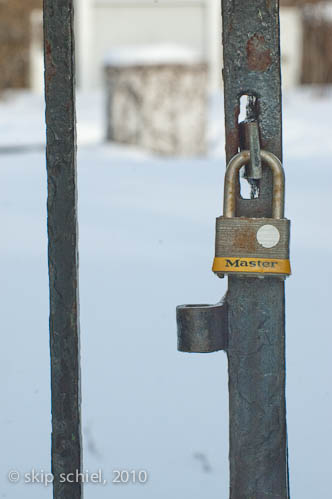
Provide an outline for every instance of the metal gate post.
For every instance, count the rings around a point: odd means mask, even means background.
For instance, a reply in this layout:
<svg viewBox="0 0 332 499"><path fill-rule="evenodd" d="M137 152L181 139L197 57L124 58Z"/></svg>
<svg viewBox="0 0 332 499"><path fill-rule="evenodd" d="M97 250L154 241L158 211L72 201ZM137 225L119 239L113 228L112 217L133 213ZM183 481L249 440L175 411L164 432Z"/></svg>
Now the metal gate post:
<svg viewBox="0 0 332 499"><path fill-rule="evenodd" d="M257 278L229 277L228 304L229 333L228 338L230 433L230 499L289 498L285 396L285 322L284 281L274 277ZM282 153L281 100L279 33L279 0L254 0L250 1L222 0L224 67L223 71L225 107L226 147L227 163L241 148L238 120L240 96L247 95L256 99L256 118L259 125L261 148L272 152L281 159ZM271 217L272 195L272 181L270 169L263 167L259 199L244 200L237 194L237 216L254 217Z"/></svg>
<svg viewBox="0 0 332 499"><path fill-rule="evenodd" d="M238 275L228 275L228 291L224 299L215 305L184 305L177 307L178 349L185 352L210 352L224 349L228 354L229 377L230 479L230 499L289 499L285 387L285 309L284 276L290 274L265 275L252 271L250 277L240 270ZM272 218L273 183L272 171L258 159L267 159L267 151L282 160L281 93L279 27L279 0L222 0L224 65L223 72L225 106L226 156L229 173L230 161L243 149L251 149L238 157L251 159L246 174L252 185L252 199L242 199L238 185L232 184L227 191L232 200L232 215L227 212L217 219L216 255L222 244L219 240L222 227L231 227L224 230L222 238L230 244L232 254L219 256L240 256L244 247L251 258L257 235L253 232L237 232L240 242L234 243L235 225L252 223ZM247 95L247 116L244 123L239 124L240 98ZM288 221L282 217L283 226L287 227ZM218 273L218 263L213 270Z"/></svg>
<svg viewBox="0 0 332 499"><path fill-rule="evenodd" d="M51 363L52 415L52 472L54 476L53 495L54 499L80 499L82 495L82 484L76 478L76 473L81 471L80 374L79 353L78 250L77 214L76 157L75 77L73 21L73 0L44 0L44 38L46 117L47 133L48 219L48 244L50 301L50 341ZM70 477L73 483L60 477L61 473L65 475L73 473Z"/></svg>

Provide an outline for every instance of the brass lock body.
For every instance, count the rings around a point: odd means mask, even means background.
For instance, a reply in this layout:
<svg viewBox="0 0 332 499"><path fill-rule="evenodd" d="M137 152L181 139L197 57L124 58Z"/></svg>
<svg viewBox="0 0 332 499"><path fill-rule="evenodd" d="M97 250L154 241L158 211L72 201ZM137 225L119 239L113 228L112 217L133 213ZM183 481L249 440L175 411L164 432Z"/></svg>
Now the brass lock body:
<svg viewBox="0 0 332 499"><path fill-rule="evenodd" d="M224 277L225 274L261 277L266 275L286 277L291 274L289 255L290 229L290 221L284 217L284 171L280 161L276 156L269 152L261 150L261 159L271 168L273 175L273 189L272 218L256 218L236 217L236 194L240 168L250 161L250 151L243 151L236 155L229 163L226 170L224 190L224 215L216 219L216 230L215 257L212 270L220 277Z"/></svg>

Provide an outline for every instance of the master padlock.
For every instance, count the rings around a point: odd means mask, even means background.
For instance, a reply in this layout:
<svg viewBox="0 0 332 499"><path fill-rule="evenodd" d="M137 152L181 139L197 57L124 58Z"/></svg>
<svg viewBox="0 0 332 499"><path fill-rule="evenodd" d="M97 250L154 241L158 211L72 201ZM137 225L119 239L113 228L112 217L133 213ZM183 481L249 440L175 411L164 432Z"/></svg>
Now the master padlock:
<svg viewBox="0 0 332 499"><path fill-rule="evenodd" d="M281 163L275 155L261 149L261 160L272 169L273 177L272 218L256 218L236 217L236 198L237 184L241 167L247 164L250 159L250 151L243 151L232 158L226 169L224 189L224 207L223 216L216 219L216 230L215 257L212 270L221 278L226 274L232 275L261 277L266 275L284 277L291 274L289 255L290 229L290 221L284 218L284 194L285 188L284 171Z"/></svg>

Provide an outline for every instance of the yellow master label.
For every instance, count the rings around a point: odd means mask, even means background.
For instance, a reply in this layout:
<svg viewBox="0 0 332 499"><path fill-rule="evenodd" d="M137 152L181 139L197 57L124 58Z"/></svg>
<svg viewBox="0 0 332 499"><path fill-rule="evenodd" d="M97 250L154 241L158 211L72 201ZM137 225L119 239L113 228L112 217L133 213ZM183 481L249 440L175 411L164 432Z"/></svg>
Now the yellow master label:
<svg viewBox="0 0 332 499"><path fill-rule="evenodd" d="M212 272L237 273L256 273L279 274L291 275L290 261L287 259L278 259L256 258L228 257L230 258L220 257L215 257L213 265Z"/></svg>

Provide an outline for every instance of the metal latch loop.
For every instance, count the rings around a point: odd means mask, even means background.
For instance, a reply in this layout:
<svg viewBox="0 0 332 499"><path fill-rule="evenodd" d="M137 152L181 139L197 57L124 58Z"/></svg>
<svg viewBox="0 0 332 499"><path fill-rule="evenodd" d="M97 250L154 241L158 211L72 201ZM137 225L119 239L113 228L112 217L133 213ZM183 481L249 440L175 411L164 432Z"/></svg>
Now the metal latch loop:
<svg viewBox="0 0 332 499"><path fill-rule="evenodd" d="M233 157L230 161L227 167L225 176L224 193L224 208L223 213L225 218L231 218L235 217L236 207L236 188L240 169L250 161L250 151L244 150ZM273 173L273 189L272 212L272 218L279 219L284 218L284 190L285 180L284 171L281 162L273 153L261 149L260 153L262 161L266 163L271 169Z"/></svg>

